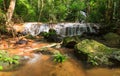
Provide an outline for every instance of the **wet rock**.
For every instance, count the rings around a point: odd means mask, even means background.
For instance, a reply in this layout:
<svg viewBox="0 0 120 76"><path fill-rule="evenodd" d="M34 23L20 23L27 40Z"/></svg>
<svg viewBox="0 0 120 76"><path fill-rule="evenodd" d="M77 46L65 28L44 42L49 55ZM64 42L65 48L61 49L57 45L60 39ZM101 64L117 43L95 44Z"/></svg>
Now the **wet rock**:
<svg viewBox="0 0 120 76"><path fill-rule="evenodd" d="M27 44L29 42L26 40L19 40L15 43L17 44L21 44L19 45L23 44Z"/></svg>
<svg viewBox="0 0 120 76"><path fill-rule="evenodd" d="M109 60L110 55L111 55L113 50L110 48L96 41L92 40L91 40L86 39L82 41L75 45L75 52L78 58L87 63L89 63L93 65L110 65L111 63Z"/></svg>
<svg viewBox="0 0 120 76"><path fill-rule="evenodd" d="M74 48L74 45L78 43L79 42L79 38L77 37L65 37L63 40L62 46L64 46L68 48Z"/></svg>
<svg viewBox="0 0 120 76"><path fill-rule="evenodd" d="M114 50L110 56L110 61L114 64L112 65L119 66L120 66L119 62L120 64L120 50L118 49L112 49Z"/></svg>
<svg viewBox="0 0 120 76"><path fill-rule="evenodd" d="M104 37L104 38L106 41L108 43L112 45L116 45L120 44L120 36L118 34L110 32L111 33L107 33Z"/></svg>

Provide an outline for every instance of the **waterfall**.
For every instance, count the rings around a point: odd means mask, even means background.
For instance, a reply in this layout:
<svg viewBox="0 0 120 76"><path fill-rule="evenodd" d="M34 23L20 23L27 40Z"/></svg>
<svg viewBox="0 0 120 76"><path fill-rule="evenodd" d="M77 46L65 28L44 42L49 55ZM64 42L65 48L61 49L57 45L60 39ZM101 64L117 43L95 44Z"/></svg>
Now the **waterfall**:
<svg viewBox="0 0 120 76"><path fill-rule="evenodd" d="M81 23L85 23L86 17L87 17L86 12L82 11L80 11L81 18L80 16L81 19L80 20Z"/></svg>
<svg viewBox="0 0 120 76"><path fill-rule="evenodd" d="M99 28L98 27L98 26L94 24L88 23L60 23L53 25L55 26L50 26L49 24L37 23L25 23L24 26L24 32L27 34L31 34L33 36L39 35L41 32L49 32L49 28L50 30L51 28L56 30L57 34L63 37L70 36L82 35L85 31L86 32L92 33L96 32L94 28L93 27Z"/></svg>
<svg viewBox="0 0 120 76"><path fill-rule="evenodd" d="M93 26L89 23L86 23L86 24L88 27L89 31L86 32L94 33L96 31L90 26Z"/></svg>
<svg viewBox="0 0 120 76"><path fill-rule="evenodd" d="M84 11L80 11L80 15L81 14L85 17L87 17L86 13Z"/></svg>
<svg viewBox="0 0 120 76"><path fill-rule="evenodd" d="M47 24L35 23L25 23L24 26L25 24L24 28L24 32L27 34L31 34L33 36L39 35L41 31L42 32L48 32L50 28L49 28Z"/></svg>

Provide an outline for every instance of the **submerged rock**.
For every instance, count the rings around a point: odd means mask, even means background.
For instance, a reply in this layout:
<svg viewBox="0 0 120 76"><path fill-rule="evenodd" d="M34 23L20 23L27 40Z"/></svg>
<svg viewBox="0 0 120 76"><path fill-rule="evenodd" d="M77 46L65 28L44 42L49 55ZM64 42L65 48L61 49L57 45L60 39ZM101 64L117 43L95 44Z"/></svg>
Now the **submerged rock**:
<svg viewBox="0 0 120 76"><path fill-rule="evenodd" d="M85 62L90 63L93 65L111 65L115 62L111 62L110 60L111 58L115 59L120 60L119 56L120 58L120 53L118 53L116 55L115 51L116 53L115 49L110 48L94 40L90 40L86 39L82 41L75 45L75 52L76 54L79 58L80 59ZM120 52L120 50L118 51Z"/></svg>
<svg viewBox="0 0 120 76"><path fill-rule="evenodd" d="M23 44L27 44L29 42L26 40L20 40L15 43L17 44L21 44L19 45Z"/></svg>

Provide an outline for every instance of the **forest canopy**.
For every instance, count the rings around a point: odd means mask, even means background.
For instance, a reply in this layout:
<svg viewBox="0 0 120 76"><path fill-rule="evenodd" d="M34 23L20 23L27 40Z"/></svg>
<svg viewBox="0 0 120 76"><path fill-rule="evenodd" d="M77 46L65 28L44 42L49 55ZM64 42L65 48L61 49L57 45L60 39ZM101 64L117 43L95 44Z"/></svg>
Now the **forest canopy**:
<svg viewBox="0 0 120 76"><path fill-rule="evenodd" d="M12 20L15 22L34 22L38 21L43 22L68 22L72 21L72 22L84 20L87 22L91 22L98 23L103 22L108 23L112 21L119 21L120 17L120 1L118 0L14 0L16 1L15 4L14 15L13 13ZM1 22L4 18L5 19L3 15L6 13L10 4L10 1L13 1L11 0L0 0L0 20ZM87 17L86 18L79 12L81 11L85 12L85 13Z"/></svg>

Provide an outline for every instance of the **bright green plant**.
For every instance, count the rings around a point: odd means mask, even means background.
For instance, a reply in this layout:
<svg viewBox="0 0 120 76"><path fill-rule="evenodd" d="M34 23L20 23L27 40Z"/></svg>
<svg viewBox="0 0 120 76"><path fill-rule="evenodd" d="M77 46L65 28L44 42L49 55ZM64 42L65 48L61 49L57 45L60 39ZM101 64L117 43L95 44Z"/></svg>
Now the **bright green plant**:
<svg viewBox="0 0 120 76"><path fill-rule="evenodd" d="M27 35L26 38L31 39L35 39L35 37L31 35Z"/></svg>
<svg viewBox="0 0 120 76"><path fill-rule="evenodd" d="M63 63L67 58L67 56L63 55L60 53L55 53L54 57L54 61L59 63Z"/></svg>
<svg viewBox="0 0 120 76"><path fill-rule="evenodd" d="M50 29L49 32L42 32L41 35L45 38L47 38L52 35L56 35L56 31L54 29Z"/></svg>
<svg viewBox="0 0 120 76"><path fill-rule="evenodd" d="M3 68L3 66L1 66L5 63L8 63L10 65L15 64L19 64L19 61L20 57L15 55L14 56L9 54L8 52L1 50L0 51L0 64L1 62L0 66L0 70L4 69Z"/></svg>
<svg viewBox="0 0 120 76"><path fill-rule="evenodd" d="M0 66L0 70L3 70L3 66Z"/></svg>

